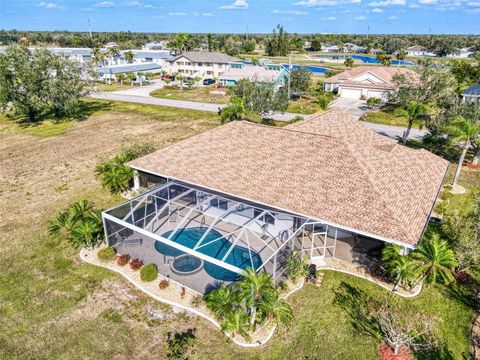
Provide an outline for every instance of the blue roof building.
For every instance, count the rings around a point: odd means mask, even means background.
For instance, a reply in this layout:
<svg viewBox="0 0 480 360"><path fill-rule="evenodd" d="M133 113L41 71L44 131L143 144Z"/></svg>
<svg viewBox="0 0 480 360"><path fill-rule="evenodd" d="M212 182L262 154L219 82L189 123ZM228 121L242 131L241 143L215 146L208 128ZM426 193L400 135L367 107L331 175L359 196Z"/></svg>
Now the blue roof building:
<svg viewBox="0 0 480 360"><path fill-rule="evenodd" d="M462 97L464 101L467 101L480 100L480 83L477 84L472 86L468 88L462 93Z"/></svg>

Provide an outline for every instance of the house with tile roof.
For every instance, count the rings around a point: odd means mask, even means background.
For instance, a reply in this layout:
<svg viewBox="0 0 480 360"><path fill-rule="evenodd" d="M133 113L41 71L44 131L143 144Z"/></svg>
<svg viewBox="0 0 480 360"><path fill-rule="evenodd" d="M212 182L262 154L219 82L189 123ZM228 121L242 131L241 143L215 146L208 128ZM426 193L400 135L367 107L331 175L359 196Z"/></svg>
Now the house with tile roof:
<svg viewBox="0 0 480 360"><path fill-rule="evenodd" d="M335 259L348 263L363 264L375 262L385 243L397 244L407 250L415 248L423 234L448 169L448 162L427 151L410 149L373 132L341 110L332 110L282 128L237 121L226 124L174 144L128 163L138 173L136 183L150 189L140 195L103 213L107 243L120 251L156 264L160 272L199 292L205 292L213 283L234 281L247 267L267 272L277 279L284 277L286 258L294 251L318 264L327 259ZM174 264L179 258L195 267L195 272L186 274L181 265ZM140 245L133 248L117 245L136 240Z"/></svg>
<svg viewBox="0 0 480 360"><path fill-rule="evenodd" d="M199 51L188 51L177 56L170 60L168 71L172 73L178 73L193 77L198 76L202 78L219 78L227 69L230 63L240 61L239 59L219 52Z"/></svg>
<svg viewBox="0 0 480 360"><path fill-rule="evenodd" d="M395 76L402 75L411 77L416 76L414 72L408 69L399 67L369 66L360 66L346 70L343 72L325 79L324 84L325 91L331 91L336 93L341 97L357 99L362 99L375 98L386 99L389 92L395 91L398 87L395 81Z"/></svg>

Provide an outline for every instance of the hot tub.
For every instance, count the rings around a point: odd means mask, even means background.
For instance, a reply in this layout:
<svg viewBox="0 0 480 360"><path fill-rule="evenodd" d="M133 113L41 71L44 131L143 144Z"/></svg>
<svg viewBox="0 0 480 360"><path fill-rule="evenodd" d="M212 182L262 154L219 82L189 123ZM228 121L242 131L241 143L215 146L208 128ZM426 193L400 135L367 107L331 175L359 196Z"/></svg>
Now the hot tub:
<svg viewBox="0 0 480 360"><path fill-rule="evenodd" d="M170 265L171 271L177 274L184 275L190 275L198 272L202 270L204 265L203 260L193 256L189 254L185 254L177 257L172 261L171 260Z"/></svg>

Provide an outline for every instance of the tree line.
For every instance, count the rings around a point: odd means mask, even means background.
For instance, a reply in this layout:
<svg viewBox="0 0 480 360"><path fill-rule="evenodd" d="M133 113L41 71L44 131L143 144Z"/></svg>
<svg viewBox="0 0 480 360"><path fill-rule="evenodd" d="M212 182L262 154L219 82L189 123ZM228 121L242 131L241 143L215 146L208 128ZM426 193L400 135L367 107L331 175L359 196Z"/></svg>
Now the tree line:
<svg viewBox="0 0 480 360"><path fill-rule="evenodd" d="M220 50L234 55L240 52L247 53L255 50L255 46L266 49L267 53L271 48L273 54L283 54L286 45L289 51L304 51L305 42L309 42L313 50L320 50L321 43L332 44L341 46L347 43L353 43L370 49L379 48L390 54L413 45L423 46L441 56L453 52L456 48L473 47L474 51L480 51L480 35L465 35L385 34L379 35L373 34L288 34L284 28L279 25L272 34L187 34L194 46L202 46L211 50ZM146 43L154 41L174 41L180 34L168 33L106 32L95 32L91 34L87 32L0 30L0 44L5 45L17 44L26 38L29 44L33 46L88 47L88 48L101 47L109 42L116 42L120 49L126 49L139 48Z"/></svg>

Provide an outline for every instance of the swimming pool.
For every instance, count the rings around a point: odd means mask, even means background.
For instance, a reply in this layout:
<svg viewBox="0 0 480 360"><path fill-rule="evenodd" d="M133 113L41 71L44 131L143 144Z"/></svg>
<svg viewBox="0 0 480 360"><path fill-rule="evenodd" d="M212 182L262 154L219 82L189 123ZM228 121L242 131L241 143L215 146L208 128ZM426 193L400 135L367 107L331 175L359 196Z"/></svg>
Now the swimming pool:
<svg viewBox="0 0 480 360"><path fill-rule="evenodd" d="M222 259L232 244L228 239L222 237L222 234L212 228L201 244L206 244L211 241L220 238L220 239L210 244L200 248L196 251L217 259ZM206 227L195 227L182 229L176 232L170 240L192 249L209 228ZM224 262L237 267L244 269L248 267L252 267L250 260L249 250L244 247L236 245ZM230 271L206 261L204 261L204 270L211 276L218 280L231 281L237 280L238 274ZM184 254L184 252L156 240L155 249L162 254L169 256L177 257ZM253 267L256 269L262 264L261 256L252 250ZM172 231L168 231L161 236L167 238L171 235Z"/></svg>
<svg viewBox="0 0 480 360"><path fill-rule="evenodd" d="M350 57L354 59L358 60L364 63L375 64L380 64L381 62L377 59L375 57L358 55L319 55L317 56L322 58L339 59L344 59ZM394 65L408 65L406 66L414 65L414 63L410 61L400 60L391 60L391 64Z"/></svg>

